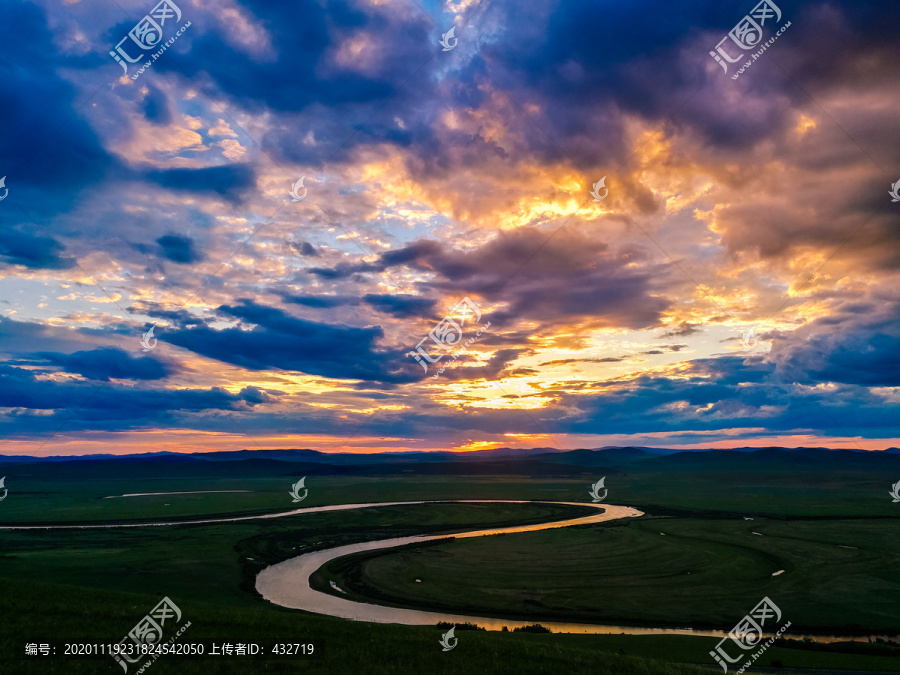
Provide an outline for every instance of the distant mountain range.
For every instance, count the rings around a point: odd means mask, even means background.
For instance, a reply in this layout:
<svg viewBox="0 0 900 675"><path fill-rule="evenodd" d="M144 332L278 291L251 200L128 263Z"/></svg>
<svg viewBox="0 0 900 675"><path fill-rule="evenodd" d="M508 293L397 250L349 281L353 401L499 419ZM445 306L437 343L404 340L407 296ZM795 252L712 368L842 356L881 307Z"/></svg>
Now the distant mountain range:
<svg viewBox="0 0 900 675"><path fill-rule="evenodd" d="M347 453L328 453L307 449L247 450L194 453L160 452L122 455L104 454L40 457L0 455L0 464L63 463L106 462L170 464L247 461L258 463L262 460L278 463L326 464L335 467L371 467L389 465L454 465L475 463L493 468L526 468L522 465L548 464L587 467L615 467L650 460L655 464L677 467L714 468L724 463L729 465L751 457L754 463L764 460L793 463L801 466L854 457L900 456L900 449L893 447L883 451L843 450L824 448L743 447L724 450L689 450L665 448L611 446L591 449L561 450L557 448L539 448L521 449L503 448L466 452L440 451L412 451L363 454Z"/></svg>

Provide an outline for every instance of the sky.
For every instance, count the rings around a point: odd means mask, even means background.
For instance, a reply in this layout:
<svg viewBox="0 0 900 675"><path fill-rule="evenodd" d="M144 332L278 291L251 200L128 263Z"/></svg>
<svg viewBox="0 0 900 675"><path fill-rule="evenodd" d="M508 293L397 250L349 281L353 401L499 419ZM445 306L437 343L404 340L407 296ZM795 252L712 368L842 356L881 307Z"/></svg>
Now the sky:
<svg viewBox="0 0 900 675"><path fill-rule="evenodd" d="M900 16L887 1L736 2L421 0L182 0L158 3L127 0L9 0L0 32L0 334L0 453L32 456L283 448L352 452L631 445L690 449L780 445L878 450L900 445L900 201L889 194L900 178Z"/></svg>

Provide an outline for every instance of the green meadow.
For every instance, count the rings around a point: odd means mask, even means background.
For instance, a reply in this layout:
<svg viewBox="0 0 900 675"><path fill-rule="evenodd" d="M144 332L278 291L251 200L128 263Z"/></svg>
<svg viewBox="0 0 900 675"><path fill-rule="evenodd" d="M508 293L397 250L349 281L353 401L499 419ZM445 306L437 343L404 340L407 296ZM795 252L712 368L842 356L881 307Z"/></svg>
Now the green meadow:
<svg viewBox="0 0 900 675"><path fill-rule="evenodd" d="M390 604L534 620L674 627L721 628L753 607L764 595L774 599L795 628L815 633L896 633L900 628L900 529L887 521L865 522L842 520L791 521L767 519L709 520L698 518L648 518L639 520L510 535L455 540L445 543L409 547L382 554L361 554L336 561L330 567L343 589Z"/></svg>
<svg viewBox="0 0 900 675"><path fill-rule="evenodd" d="M609 502L643 509L645 517L580 527L443 542L339 559L322 572L356 597L390 604L528 621L566 621L637 626L729 629L765 595L772 597L792 623L790 634L900 634L900 539L897 510L882 487L891 482L879 472L848 468L838 480L824 470L710 471L691 466L660 469L647 462L608 472ZM718 639L684 636L578 635L458 631L459 643L451 652L441 652L439 628L367 624L283 609L263 601L254 590L255 575L267 566L309 551L355 542L415 534L439 534L576 517L591 511L579 506L527 504L427 504L314 514L232 523L139 528L48 531L0 531L0 590L6 619L0 634L1 672L123 672L111 657L64 656L64 643L117 643L164 595L176 602L192 625L181 642L259 643L268 653L258 657L164 656L151 666L158 673L315 672L541 673L680 674L719 671L708 654ZM503 499L588 502L588 485L599 477L591 468L557 475L316 475L308 465L223 463L208 467L115 467L101 461L93 467L4 467L11 496L0 505L0 524L128 522L250 515L325 504L456 499ZM900 672L900 648L861 641L827 646L776 642L753 667ZM281 656L269 652L276 643L316 645L311 656ZM124 493L249 489L243 492L105 498ZM308 498L296 506L289 496L290 483L307 474ZM24 645L51 642L58 651L54 657L24 656Z"/></svg>

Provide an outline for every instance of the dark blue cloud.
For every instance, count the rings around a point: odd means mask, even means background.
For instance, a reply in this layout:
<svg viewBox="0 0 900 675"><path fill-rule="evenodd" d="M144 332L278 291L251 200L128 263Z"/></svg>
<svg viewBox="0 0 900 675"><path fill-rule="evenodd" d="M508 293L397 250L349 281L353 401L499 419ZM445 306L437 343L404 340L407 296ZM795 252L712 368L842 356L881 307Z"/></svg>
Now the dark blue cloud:
<svg viewBox="0 0 900 675"><path fill-rule="evenodd" d="M130 421L129 427L171 421L175 412L199 412L209 410L239 410L256 404L261 397L259 390L248 388L236 395L217 387L209 389L147 390L90 383L62 382L37 378L35 374L26 369L0 364L0 406L4 407L56 411L50 416L32 416L25 414L20 422L22 426L29 426L38 431L56 428L63 419L70 428L120 428L122 421Z"/></svg>
<svg viewBox="0 0 900 675"><path fill-rule="evenodd" d="M0 228L0 258L4 263L18 265L33 269L68 269L75 266L75 262L71 259L62 255L66 248L55 240L50 238L19 231L8 227Z"/></svg>
<svg viewBox="0 0 900 675"><path fill-rule="evenodd" d="M840 383L865 387L900 387L900 338L895 320L893 325L855 326L836 325L831 329L812 336L805 340L785 340L786 344L776 355L780 373L791 380L808 385L819 383ZM818 323L820 330L828 324L821 319Z"/></svg>
<svg viewBox="0 0 900 675"><path fill-rule="evenodd" d="M335 280L343 279L370 272L382 272L390 267L408 264L417 266L421 268L427 265L427 256L440 254L444 245L430 240L420 240L407 245L401 248L383 253L374 263L364 262L354 263L342 262L330 268L317 267L308 269L307 272L324 279Z"/></svg>
<svg viewBox="0 0 900 675"><path fill-rule="evenodd" d="M290 115L328 109L302 124L318 138L336 138L351 141L344 146L327 143L312 145L303 142L305 133L298 134L295 124L278 125L260 140L271 154L299 162L319 162L350 151L355 144L373 142L366 133L356 133L381 103L390 100L400 108L410 109L409 98L422 96L415 88L403 86L405 81L435 53L430 38L430 19L421 11L398 11L388 5L381 7L353 0L322 3L312 0L243 0L242 7L253 23L263 26L270 40L272 53L264 58L237 50L220 36L232 26L215 25L216 14L208 14L212 30L198 31L178 44L177 65L172 58L158 60L153 69L212 82L221 94L250 112L276 112L288 120ZM361 63L342 65L334 59L342 44L363 34L370 38L368 50L358 57Z"/></svg>
<svg viewBox="0 0 900 675"><path fill-rule="evenodd" d="M253 386L244 387L240 392L240 398L249 404L255 405L277 401L277 398L270 393Z"/></svg>
<svg viewBox="0 0 900 675"><path fill-rule="evenodd" d="M840 345L829 355L828 362L820 369L814 369L810 374L825 382L840 382L870 387L900 387L900 339L895 335L878 333L866 337L865 341L849 341Z"/></svg>
<svg viewBox="0 0 900 675"><path fill-rule="evenodd" d="M310 257L318 257L319 255L318 251L308 242L302 242L302 244L297 242L290 242L290 248L295 254Z"/></svg>
<svg viewBox="0 0 900 675"><path fill-rule="evenodd" d="M255 173L251 165L241 164L224 166L210 167L196 169L190 168L182 168L162 170L152 170L145 173L145 178L167 189L190 192L209 192L218 194L234 202L240 202L247 191L256 187Z"/></svg>
<svg viewBox="0 0 900 675"><path fill-rule="evenodd" d="M163 256L170 261L182 264L188 264L200 261L204 257L195 249L193 239L176 235L166 235L156 240L162 249Z"/></svg>
<svg viewBox="0 0 900 675"><path fill-rule="evenodd" d="M399 318L415 317L420 318L431 318L435 316L433 311L436 301L410 294L366 294L362 298L344 295L304 295L282 294L282 299L286 302L314 308L327 309L338 307L358 305L362 303L367 304L379 312Z"/></svg>
<svg viewBox="0 0 900 675"><path fill-rule="evenodd" d="M245 0L242 4L255 21L266 27L276 56L274 60L258 59L233 49L213 33L192 38L190 52L178 61L190 76L204 70L222 90L251 108L264 104L266 108L283 112L301 110L314 103L330 105L378 100L393 93L404 77L402 66L411 62L414 67L426 60L431 50L427 42L428 19L422 14L392 12L351 2L329 2L327 7L313 0ZM356 69L345 69L331 61L335 45L359 32L366 32L383 39L385 49L376 63L366 64L377 71L369 76L360 75ZM285 17L303 17L297 21L288 21Z"/></svg>
<svg viewBox="0 0 900 675"><path fill-rule="evenodd" d="M386 267L406 264L417 263L421 264L430 257L435 256L441 253L443 249L443 244L432 240L419 240L407 245L402 248L386 252L380 256L381 263Z"/></svg>
<svg viewBox="0 0 900 675"><path fill-rule="evenodd" d="M78 190L99 180L116 162L104 149L96 134L78 112L85 102L84 94L78 95L75 87L59 74L62 68L78 68L84 65L77 57L61 53L41 8L30 2L10 2L3 5L3 19L0 23L0 37L5 65L0 82L0 127L0 157L4 157L4 167L0 175L8 175L7 185L28 207L29 212L50 213L66 209L76 197ZM23 194L22 187L31 189Z"/></svg>
<svg viewBox="0 0 900 675"><path fill-rule="evenodd" d="M155 86L150 85L148 93L142 101L142 106L144 115L148 121L158 125L168 125L172 119L171 113L165 93Z"/></svg>
<svg viewBox="0 0 900 675"><path fill-rule="evenodd" d="M335 280L353 277L360 274L368 272L379 272L385 269L384 265L367 263L340 263L332 268L309 268L307 272L324 279Z"/></svg>
<svg viewBox="0 0 900 675"><path fill-rule="evenodd" d="M436 304L435 300L407 294L390 295L386 294L366 294L363 299L366 303L381 312L400 318L418 317L423 318L431 318L435 316L433 310Z"/></svg>
<svg viewBox="0 0 900 675"><path fill-rule="evenodd" d="M592 383L598 391L597 396L561 394L557 405L533 413L546 430L559 433L622 434L647 434L648 444L657 433L692 431L720 431L724 429L766 429L768 433L807 433L811 428L827 435L848 435L848 431L869 438L893 437L900 431L900 406L855 386L838 386L827 391L787 384L779 377L774 363L737 357L692 361L679 379L644 375L608 383ZM572 416L572 408L579 409L579 414Z"/></svg>
<svg viewBox="0 0 900 675"><path fill-rule="evenodd" d="M164 364L148 356L133 358L125 351L114 347L103 347L91 350L79 351L69 354L50 352L39 352L25 356L26 359L38 359L58 368L65 372L79 374L90 380L109 381L110 377L141 380L157 380L165 378L171 374L170 369Z"/></svg>
<svg viewBox="0 0 900 675"><path fill-rule="evenodd" d="M211 358L253 370L279 369L296 371L340 379L356 379L396 384L420 379L413 367L415 363L402 357L402 353L377 350L377 343L384 337L381 327L358 328L313 322L295 318L278 309L262 306L246 300L241 306L219 306L219 312L225 316L240 319L245 326L219 330L203 327L166 332L166 341ZM245 330L251 323L254 328Z"/></svg>
<svg viewBox="0 0 900 675"><path fill-rule="evenodd" d="M286 302L314 308L331 308L349 305L355 305L360 303L359 299L351 296L303 295L283 294L282 299Z"/></svg>
<svg viewBox="0 0 900 675"><path fill-rule="evenodd" d="M172 323L178 326L194 326L203 324L203 320L190 312L183 310L169 310L163 309L156 305L146 307L142 306L129 308L129 312L145 314L150 317L163 319Z"/></svg>

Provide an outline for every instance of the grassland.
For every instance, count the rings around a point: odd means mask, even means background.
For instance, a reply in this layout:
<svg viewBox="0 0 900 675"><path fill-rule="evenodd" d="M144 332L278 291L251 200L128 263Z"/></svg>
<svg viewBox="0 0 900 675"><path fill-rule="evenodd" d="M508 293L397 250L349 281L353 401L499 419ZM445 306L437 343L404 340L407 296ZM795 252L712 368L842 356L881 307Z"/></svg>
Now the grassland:
<svg viewBox="0 0 900 675"><path fill-rule="evenodd" d="M130 592L136 583L155 593L191 600L215 600L242 606L258 604L252 583L257 572L267 566L306 552L359 541L430 532L449 532L510 524L528 524L594 512L590 509L549 505L456 505L391 506L348 513L334 512L294 516L281 519L207 525L184 525L168 527L42 531L11 530L0 533L3 542L0 567L5 578L77 584L102 590Z"/></svg>
<svg viewBox="0 0 900 675"><path fill-rule="evenodd" d="M811 630L872 633L900 631L900 540L896 529L898 511L882 488L891 481L882 472L850 468L841 471L759 466L738 472L698 466L656 468L646 465L608 473L609 502L638 507L649 515L622 523L451 542L338 563L341 584L367 596L390 598L398 605L419 605L533 621L570 620L638 625L694 625L727 630L766 593L776 600L793 623ZM262 567L310 550L404 534L437 533L541 521L580 514L581 509L537 504L514 505L425 505L297 516L266 521L111 530L0 531L0 589L6 621L0 625L1 672L122 672L110 658L57 658L50 671L35 657L23 657L25 642L116 642L165 594L177 602L191 622L190 642L315 643L317 652L307 658L267 656L265 661L164 657L152 666L155 673L271 672L372 673L699 673L675 662L710 665L710 639L678 636L557 635L465 632L453 652L441 653L436 628L367 625L281 609L262 601L253 590L253 578ZM316 475L310 467L229 463L208 467L95 466L3 469L12 495L0 507L0 523L132 522L265 513L295 508L286 491L303 474L311 491L302 505L452 499L500 499L586 501L588 483L599 477L591 468L562 475ZM759 666L779 662L794 668L900 671L895 651L854 653L801 649L784 641L772 646ZM242 492L104 499L114 494L196 490L251 490Z"/></svg>
<svg viewBox="0 0 900 675"><path fill-rule="evenodd" d="M336 560L328 568L343 589L391 604L512 618L650 626L726 628L768 594L792 621L793 632L827 633L900 633L900 531L888 521L732 519L646 518L638 520L520 534L458 540Z"/></svg>
<svg viewBox="0 0 900 675"><path fill-rule="evenodd" d="M583 514L584 508L526 504L520 505L424 505L359 511L352 514L328 513L257 522L113 530L23 531L2 532L0 596L7 598L6 614L17 617L15 627L6 626L0 637L0 652L5 655L3 672L42 672L39 657L23 657L26 642L55 644L61 652L65 643L118 641L163 595L174 599L192 624L189 635L192 642L258 643L268 650L276 643L315 643L317 652L301 659L268 655L264 662L247 657L243 663L222 658L202 660L178 656L165 657L153 664L154 672L246 672L250 667L268 672L293 672L301 662L305 671L327 673L462 672L501 672L511 658L523 659L519 673L554 673L561 669L587 673L692 673L690 669L609 655L597 662L598 651L588 643L561 652L553 642L527 641L528 636L465 637L462 647L450 657L440 651L437 629L366 625L284 610L264 602L252 592L252 578L265 565L314 548L325 548L343 543L416 532L454 531L508 524L525 524ZM118 672L111 658L71 657L61 659L68 673Z"/></svg>
<svg viewBox="0 0 900 675"><path fill-rule="evenodd" d="M152 666L152 674L217 673L243 675L252 672L383 675L402 673L423 673L447 675L522 673L526 675L556 675L563 672L581 675L700 675L703 670L653 659L605 652L589 640L576 640L561 644L548 635L470 632L461 633L457 647L452 652L441 652L439 629L356 623L263 606L235 608L230 602L181 602L184 616L193 623L182 639L202 643L257 643L269 651L277 642L315 644L315 650L311 656L220 657L163 656ZM5 656L2 673L36 673L61 672L77 674L122 673L111 657L23 657L24 641L47 642L65 626L66 642L93 643L123 636L159 598L157 594L112 592L36 583L24 594L20 585L0 581L0 595L7 599L5 610L9 616L25 619L12 630L5 628L0 648Z"/></svg>

